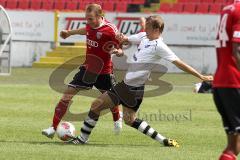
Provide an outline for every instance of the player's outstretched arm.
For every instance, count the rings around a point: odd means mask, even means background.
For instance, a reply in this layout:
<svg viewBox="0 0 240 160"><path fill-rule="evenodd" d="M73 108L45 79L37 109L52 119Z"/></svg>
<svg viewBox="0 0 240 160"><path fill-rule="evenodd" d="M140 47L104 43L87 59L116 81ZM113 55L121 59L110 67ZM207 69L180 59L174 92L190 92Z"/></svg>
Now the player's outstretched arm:
<svg viewBox="0 0 240 160"><path fill-rule="evenodd" d="M60 32L60 34L61 38L65 39L72 35L86 35L86 28L79 28L81 29L73 30L64 30Z"/></svg>
<svg viewBox="0 0 240 160"><path fill-rule="evenodd" d="M233 53L236 58L236 61L238 70L240 70L240 43L233 43Z"/></svg>
<svg viewBox="0 0 240 160"><path fill-rule="evenodd" d="M117 33L115 37L121 44L129 42L128 39L129 38L122 33Z"/></svg>
<svg viewBox="0 0 240 160"><path fill-rule="evenodd" d="M108 53L113 54L114 54L118 57L120 57L124 55L124 53L122 49L121 48L115 49L117 48L114 48Z"/></svg>
<svg viewBox="0 0 240 160"><path fill-rule="evenodd" d="M193 68L179 59L180 60L176 60L172 62L174 64L180 69L195 76L196 77L204 81L211 81L213 80L213 76L205 76L201 74Z"/></svg>

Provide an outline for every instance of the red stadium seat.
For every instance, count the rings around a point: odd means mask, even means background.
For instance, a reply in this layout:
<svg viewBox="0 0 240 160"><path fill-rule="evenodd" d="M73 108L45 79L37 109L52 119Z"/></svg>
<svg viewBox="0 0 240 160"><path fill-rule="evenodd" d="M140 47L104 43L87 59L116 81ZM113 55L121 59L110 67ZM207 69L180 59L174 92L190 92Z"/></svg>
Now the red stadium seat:
<svg viewBox="0 0 240 160"><path fill-rule="evenodd" d="M18 7L20 9L29 9L30 7L30 5L29 0L21 0L20 2L19 0Z"/></svg>
<svg viewBox="0 0 240 160"><path fill-rule="evenodd" d="M205 3L201 4L198 4L196 7L196 13L201 13L205 14L209 12L209 4Z"/></svg>
<svg viewBox="0 0 240 160"><path fill-rule="evenodd" d="M127 3L121 2L123 3L117 3L116 6L116 11L119 12L127 12L128 3Z"/></svg>
<svg viewBox="0 0 240 160"><path fill-rule="evenodd" d="M235 1L233 0L228 0L227 3L233 3Z"/></svg>
<svg viewBox="0 0 240 160"><path fill-rule="evenodd" d="M202 3L208 3L209 4L214 3L214 0L201 0Z"/></svg>
<svg viewBox="0 0 240 160"><path fill-rule="evenodd" d="M202 1L200 0L188 0L187 3L200 3ZM185 3L186 3L186 2L185 1Z"/></svg>
<svg viewBox="0 0 240 160"><path fill-rule="evenodd" d="M228 1L226 0L215 0L215 3L219 3L224 4Z"/></svg>
<svg viewBox="0 0 240 160"><path fill-rule="evenodd" d="M85 10L86 6L90 3L88 2L80 2L79 5L79 9L81 10Z"/></svg>
<svg viewBox="0 0 240 160"><path fill-rule="evenodd" d="M45 10L53 10L53 3L54 5L53 1L44 0L42 3L42 9Z"/></svg>
<svg viewBox="0 0 240 160"><path fill-rule="evenodd" d="M106 11L114 11L114 3L112 2L104 2L103 5L103 10Z"/></svg>
<svg viewBox="0 0 240 160"><path fill-rule="evenodd" d="M221 5L223 4L211 4L209 9L209 13L215 14L219 14L221 11L223 6Z"/></svg>
<svg viewBox="0 0 240 160"><path fill-rule="evenodd" d="M196 11L196 4L190 3L189 4L185 4L184 6L184 10L182 10L186 13L195 13Z"/></svg>
<svg viewBox="0 0 240 160"><path fill-rule="evenodd" d="M74 10L78 10L78 2L76 1L67 1L66 6L66 10L71 10L69 11Z"/></svg>
<svg viewBox="0 0 240 160"><path fill-rule="evenodd" d="M185 6L181 3L175 3L177 4L173 4L171 10L171 12L175 13L179 13L183 12L183 6Z"/></svg>
<svg viewBox="0 0 240 160"><path fill-rule="evenodd" d="M160 7L158 11L161 12L170 12L171 8L171 4L169 3L162 3L161 2Z"/></svg>
<svg viewBox="0 0 240 160"><path fill-rule="evenodd" d="M66 5L65 1L60 1L56 0L54 3L54 9L59 10L64 10L65 8L65 3Z"/></svg>
<svg viewBox="0 0 240 160"><path fill-rule="evenodd" d="M178 0L178 3L188 3L190 1L186 0Z"/></svg>
<svg viewBox="0 0 240 160"><path fill-rule="evenodd" d="M145 3L145 0L131 0L130 4L139 4L140 5Z"/></svg>
<svg viewBox="0 0 240 160"><path fill-rule="evenodd" d="M6 0L0 0L0 5L3 5L1 6L6 7Z"/></svg>
<svg viewBox="0 0 240 160"><path fill-rule="evenodd" d="M17 7L17 0L9 0L6 2L6 6L5 7L9 9L16 9Z"/></svg>
<svg viewBox="0 0 240 160"><path fill-rule="evenodd" d="M42 0L35 0L33 1L34 0L30 1L30 9L36 10L40 10L42 7Z"/></svg>

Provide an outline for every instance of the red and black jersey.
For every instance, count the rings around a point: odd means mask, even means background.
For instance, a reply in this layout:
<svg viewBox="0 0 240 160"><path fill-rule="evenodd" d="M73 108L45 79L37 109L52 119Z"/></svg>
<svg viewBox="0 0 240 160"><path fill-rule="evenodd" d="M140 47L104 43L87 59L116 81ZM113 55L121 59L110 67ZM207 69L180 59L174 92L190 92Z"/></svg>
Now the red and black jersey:
<svg viewBox="0 0 240 160"><path fill-rule="evenodd" d="M218 66L215 75L213 83L213 87L224 88L240 88L240 72L237 68L236 61L236 59L233 53L232 43L235 42L240 43L240 3L238 2L237 2L233 4L225 7L221 13L221 19L217 39L219 43L219 45L217 49L217 60Z"/></svg>
<svg viewBox="0 0 240 160"><path fill-rule="evenodd" d="M86 56L86 60L83 65L86 65L88 71L95 73L102 74L111 74L112 72L113 66L111 58L111 55L109 54L109 50L114 46L118 48L119 43L115 38L116 35L118 31L115 25L112 24L104 19L101 25L97 28L92 28L88 25L86 25L86 41L87 47Z"/></svg>

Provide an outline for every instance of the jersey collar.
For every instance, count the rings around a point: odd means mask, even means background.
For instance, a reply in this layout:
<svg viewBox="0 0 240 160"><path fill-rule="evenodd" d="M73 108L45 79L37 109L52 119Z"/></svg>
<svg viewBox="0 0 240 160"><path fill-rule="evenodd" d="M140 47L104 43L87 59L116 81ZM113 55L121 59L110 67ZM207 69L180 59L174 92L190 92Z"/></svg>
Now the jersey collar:
<svg viewBox="0 0 240 160"><path fill-rule="evenodd" d="M106 18L102 17L102 21L100 25L97 27L92 29L98 29L105 25L105 19Z"/></svg>

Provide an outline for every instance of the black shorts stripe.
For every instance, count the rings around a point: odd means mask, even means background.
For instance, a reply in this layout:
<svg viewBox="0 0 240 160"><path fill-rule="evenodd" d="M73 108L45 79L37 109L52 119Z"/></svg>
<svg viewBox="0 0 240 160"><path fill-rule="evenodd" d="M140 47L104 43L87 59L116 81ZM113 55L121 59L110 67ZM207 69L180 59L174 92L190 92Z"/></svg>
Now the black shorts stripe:
<svg viewBox="0 0 240 160"><path fill-rule="evenodd" d="M85 133L86 134L90 134L91 132L84 130L86 129L81 128L81 132Z"/></svg>
<svg viewBox="0 0 240 160"><path fill-rule="evenodd" d="M89 128L93 128L95 127L91 125L85 121L84 120L84 125L85 125Z"/></svg>
<svg viewBox="0 0 240 160"><path fill-rule="evenodd" d="M149 124L144 130L143 133L146 134L150 128Z"/></svg>
<svg viewBox="0 0 240 160"><path fill-rule="evenodd" d="M151 137L151 138L155 139L158 133L159 132L154 131L154 132Z"/></svg>

